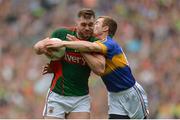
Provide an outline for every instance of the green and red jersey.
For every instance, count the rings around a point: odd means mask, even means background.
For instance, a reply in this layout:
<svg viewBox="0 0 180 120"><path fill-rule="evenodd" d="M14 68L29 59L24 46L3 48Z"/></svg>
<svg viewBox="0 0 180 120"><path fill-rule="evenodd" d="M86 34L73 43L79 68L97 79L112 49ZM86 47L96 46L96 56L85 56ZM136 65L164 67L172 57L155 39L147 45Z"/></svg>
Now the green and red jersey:
<svg viewBox="0 0 180 120"><path fill-rule="evenodd" d="M50 62L50 66L54 73L54 77L52 81L50 89L54 92L65 96L81 96L86 95L89 93L88 84L88 79L90 75L91 70L85 61L85 59L81 56L80 52L74 49L66 48L66 51L64 57L61 59L56 61L52 61ZM53 32L51 37L54 38L58 38L62 40L68 41L68 39L66 39L66 35L69 34L73 35L77 37L76 28L70 29L62 28L64 29L59 29ZM97 40L96 38L92 37L90 37L87 41L93 42Z"/></svg>

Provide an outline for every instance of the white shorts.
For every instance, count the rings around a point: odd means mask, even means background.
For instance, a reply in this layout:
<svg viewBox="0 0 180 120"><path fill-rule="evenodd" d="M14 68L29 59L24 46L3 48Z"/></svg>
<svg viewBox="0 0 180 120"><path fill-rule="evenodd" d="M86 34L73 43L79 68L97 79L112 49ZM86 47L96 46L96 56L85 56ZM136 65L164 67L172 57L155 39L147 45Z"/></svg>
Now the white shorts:
<svg viewBox="0 0 180 120"><path fill-rule="evenodd" d="M149 112L148 109L148 103L147 96L145 92L141 86L136 82L136 84L131 88L127 90L125 90L121 92L116 93L110 92L108 94L108 100L109 110L109 114L126 115L133 119L142 119L147 116Z"/></svg>
<svg viewBox="0 0 180 120"><path fill-rule="evenodd" d="M65 114L71 112L90 112L90 97L89 95L73 97L69 96L62 96L54 92L50 91L49 90L47 97L47 98L44 109L43 114L44 117L50 117L61 118L65 118Z"/></svg>

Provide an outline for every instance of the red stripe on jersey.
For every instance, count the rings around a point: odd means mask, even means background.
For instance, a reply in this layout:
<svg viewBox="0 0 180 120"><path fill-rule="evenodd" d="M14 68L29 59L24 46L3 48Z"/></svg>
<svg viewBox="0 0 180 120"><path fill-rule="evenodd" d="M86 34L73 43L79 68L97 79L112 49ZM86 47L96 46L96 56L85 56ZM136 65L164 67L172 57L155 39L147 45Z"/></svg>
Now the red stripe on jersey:
<svg viewBox="0 0 180 120"><path fill-rule="evenodd" d="M50 90L54 90L53 89L55 86L58 79L58 78L62 76L62 65L60 61L58 60L56 61L52 61L50 62L50 66L53 72L54 72L54 76Z"/></svg>

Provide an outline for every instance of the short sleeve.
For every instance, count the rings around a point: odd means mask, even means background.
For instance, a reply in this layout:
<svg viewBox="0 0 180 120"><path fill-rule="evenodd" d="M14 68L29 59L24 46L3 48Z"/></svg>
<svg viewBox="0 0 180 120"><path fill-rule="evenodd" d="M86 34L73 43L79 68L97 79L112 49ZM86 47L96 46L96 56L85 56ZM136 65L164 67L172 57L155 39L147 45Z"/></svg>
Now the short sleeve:
<svg viewBox="0 0 180 120"><path fill-rule="evenodd" d="M58 29L54 31L51 35L51 38L58 38L62 40L66 40L66 35L68 34L68 30L63 28L62 29Z"/></svg>
<svg viewBox="0 0 180 120"><path fill-rule="evenodd" d="M99 41L95 41L95 43L96 43L101 47L102 51L101 51L105 56L107 53L107 51L108 49L106 45Z"/></svg>

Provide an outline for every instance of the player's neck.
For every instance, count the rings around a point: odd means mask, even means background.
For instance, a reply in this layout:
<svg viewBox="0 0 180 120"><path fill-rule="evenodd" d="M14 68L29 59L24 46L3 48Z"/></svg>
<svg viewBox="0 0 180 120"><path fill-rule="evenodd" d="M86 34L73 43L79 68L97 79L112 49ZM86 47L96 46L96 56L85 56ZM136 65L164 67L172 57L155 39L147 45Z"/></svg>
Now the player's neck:
<svg viewBox="0 0 180 120"><path fill-rule="evenodd" d="M104 33L100 35L97 37L101 40L105 40L108 35L108 33Z"/></svg>

